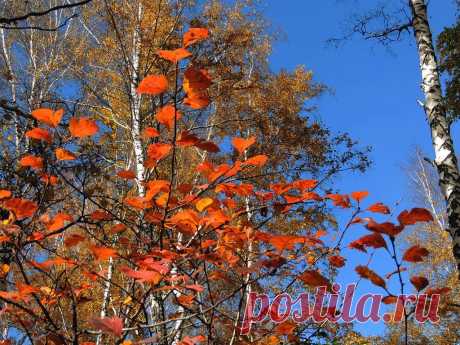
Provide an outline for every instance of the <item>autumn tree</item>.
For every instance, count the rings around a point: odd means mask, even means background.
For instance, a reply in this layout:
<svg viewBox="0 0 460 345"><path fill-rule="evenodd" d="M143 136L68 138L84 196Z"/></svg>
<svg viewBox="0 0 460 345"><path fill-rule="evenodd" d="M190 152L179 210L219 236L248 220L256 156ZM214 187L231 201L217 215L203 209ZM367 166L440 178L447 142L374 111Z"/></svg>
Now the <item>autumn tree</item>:
<svg viewBox="0 0 460 345"><path fill-rule="evenodd" d="M267 321L256 325L248 335L241 331L248 293L264 291L270 295L322 287L330 291L337 271L347 263L341 252L346 245L367 255L376 250L387 251L394 270L385 280L369 264L356 266L357 276L384 290L388 304L395 303L397 292L391 292L387 280L398 279L403 290L402 262L422 262L430 252L419 245L399 253L395 238L409 226L434 220L430 212L420 208L403 211L392 224L388 206L369 202L366 190L345 194L331 193L331 178L343 170L364 169L369 162L346 135L333 136L319 121L314 121L307 103L322 90L304 68L273 74L266 63L272 38L266 34L266 24L246 1L228 5L214 1L201 3L140 1L95 1L81 13L81 25L57 43L77 44L70 65L46 69L53 76L63 68L66 73L56 81L77 82L80 99L65 99L58 89L33 89L32 98L21 97L19 104L11 104L12 94L5 96L4 121L11 121L10 114L24 117L22 142L14 146L6 124L1 140L9 155L1 167L0 203L2 215L0 240L9 258L0 267L4 285L0 291L4 329L11 331L2 343L61 344L230 344L291 344L338 343L349 334L350 326L325 322L339 310L327 308L324 322ZM370 234L344 244L345 233L361 224ZM429 291L427 297L446 291L419 277L416 289ZM331 211L338 208L350 211L350 220L339 225ZM42 41L45 67L50 46ZM38 70L24 76L25 80L34 80ZM61 62L60 50L50 54ZM405 326L411 314L404 309ZM48 35L66 35L63 30ZM22 61L20 55L9 61Z"/></svg>

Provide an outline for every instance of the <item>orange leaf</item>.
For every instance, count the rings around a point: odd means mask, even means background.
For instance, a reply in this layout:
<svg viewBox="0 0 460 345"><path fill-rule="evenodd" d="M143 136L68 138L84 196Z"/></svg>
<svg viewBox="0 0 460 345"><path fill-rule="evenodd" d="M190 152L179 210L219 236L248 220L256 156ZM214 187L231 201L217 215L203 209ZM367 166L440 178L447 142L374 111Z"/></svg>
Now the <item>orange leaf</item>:
<svg viewBox="0 0 460 345"><path fill-rule="evenodd" d="M403 260L410 262L421 262L425 259L423 258L429 255L429 251L425 248L421 247L417 245L414 245L407 250L403 256Z"/></svg>
<svg viewBox="0 0 460 345"><path fill-rule="evenodd" d="M389 214L390 212L389 208L382 203L376 203L372 205L366 209L371 212L385 214Z"/></svg>
<svg viewBox="0 0 460 345"><path fill-rule="evenodd" d="M149 208L151 208L153 205L151 201L146 199L147 198L139 197L126 197L123 202L128 205L134 208L141 210Z"/></svg>
<svg viewBox="0 0 460 345"><path fill-rule="evenodd" d="M106 260L110 258L111 257L116 257L117 255L117 251L114 249L106 247L102 247L92 246L90 248L93 254L97 259L98 260Z"/></svg>
<svg viewBox="0 0 460 345"><path fill-rule="evenodd" d="M24 199L16 198L5 200L2 206L6 209L13 212L18 220L25 219L23 218L31 217L35 213L38 208L37 204L35 202Z"/></svg>
<svg viewBox="0 0 460 345"><path fill-rule="evenodd" d="M52 139L50 133L46 130L42 128L36 127L26 132L26 137L32 138L38 140L43 140L49 143L53 140Z"/></svg>
<svg viewBox="0 0 460 345"><path fill-rule="evenodd" d="M183 103L193 109L201 109L206 107L210 104L210 100L208 96L205 94L191 94L184 98Z"/></svg>
<svg viewBox="0 0 460 345"><path fill-rule="evenodd" d="M12 194L11 191L7 190L0 190L0 200L8 198L10 198Z"/></svg>
<svg viewBox="0 0 460 345"><path fill-rule="evenodd" d="M85 117L75 118L75 117L71 119L70 118L69 129L70 132L73 137L78 137L83 138L81 137L91 136L95 134L99 131L99 128L95 121Z"/></svg>
<svg viewBox="0 0 460 345"><path fill-rule="evenodd" d="M188 47L189 46L200 41L207 39L209 35L209 30L205 28L191 28L184 34L183 39L183 43L184 47Z"/></svg>
<svg viewBox="0 0 460 345"><path fill-rule="evenodd" d="M185 71L184 76L183 87L188 96L196 95L201 94L212 84L211 78L208 73L205 69L199 69L192 66Z"/></svg>
<svg viewBox="0 0 460 345"><path fill-rule="evenodd" d="M358 202L360 202L369 195L369 192L367 191L359 191L357 192L353 192L350 194L352 198Z"/></svg>
<svg viewBox="0 0 460 345"><path fill-rule="evenodd" d="M143 138L149 138L158 137L160 134L158 130L152 127L148 127L144 129L143 134L142 133Z"/></svg>
<svg viewBox="0 0 460 345"><path fill-rule="evenodd" d="M19 162L20 165L26 167L30 167L34 169L42 169L43 165L43 158L32 155L27 155L23 157Z"/></svg>
<svg viewBox="0 0 460 345"><path fill-rule="evenodd" d="M431 214L428 210L421 208L413 208L413 209L409 211L405 210L399 214L398 219L401 225L412 225L417 223L418 222L428 222L433 221L433 218Z"/></svg>
<svg viewBox="0 0 460 345"><path fill-rule="evenodd" d="M133 171L129 170L122 170L117 173L118 176L124 179L130 180L131 179L135 179L136 177L135 173Z"/></svg>
<svg viewBox="0 0 460 345"><path fill-rule="evenodd" d="M166 105L159 110L155 116L158 122L164 125L170 130L174 127L174 118L175 116L177 122L182 116L182 114L178 111L176 111L175 107L171 105Z"/></svg>
<svg viewBox="0 0 460 345"><path fill-rule="evenodd" d="M73 219L69 214L65 213L58 213L52 220L44 222L46 226L49 231L55 231L59 230L64 227L66 221L70 222L74 220Z"/></svg>
<svg viewBox="0 0 460 345"><path fill-rule="evenodd" d="M429 284L429 282L427 278L420 276L414 276L410 278L410 281L417 290L418 291L420 291L426 288Z"/></svg>
<svg viewBox="0 0 460 345"><path fill-rule="evenodd" d="M184 337L178 345L195 345L206 341L206 337L205 337L201 335L197 336L191 337L188 336Z"/></svg>
<svg viewBox="0 0 460 345"><path fill-rule="evenodd" d="M318 271L314 270L307 270L299 276L299 279L303 281L306 284L312 287L321 287L323 286L330 287L331 285L328 279L321 275Z"/></svg>
<svg viewBox="0 0 460 345"><path fill-rule="evenodd" d="M103 332L103 333L107 333L112 334L119 337L123 334L123 320L117 317L113 317L111 318L97 318L92 320L92 325L97 329Z"/></svg>
<svg viewBox="0 0 460 345"><path fill-rule="evenodd" d="M372 270L365 266L357 266L355 269L356 271L362 278L370 280L374 285L384 288L386 287L386 284L384 280Z"/></svg>
<svg viewBox="0 0 460 345"><path fill-rule="evenodd" d="M64 110L60 109L61 110L54 111L50 109L44 108L34 110L31 114L32 116L33 117L39 121L43 122L50 126L54 127L58 126L61 120L64 113Z"/></svg>
<svg viewBox="0 0 460 345"><path fill-rule="evenodd" d="M256 140L255 136L245 139L245 138L234 137L232 140L232 144L237 151L241 154L243 154L246 150L248 148L256 142Z"/></svg>
<svg viewBox="0 0 460 345"><path fill-rule="evenodd" d="M56 158L59 160L63 161L74 160L77 158L73 153L62 148L58 148L55 150Z"/></svg>
<svg viewBox="0 0 460 345"><path fill-rule="evenodd" d="M133 270L125 266L124 267L120 267L120 271L121 271L127 276L136 280L140 282L149 282L153 284L153 285L157 285L161 280L163 276L159 273L155 271L145 270Z"/></svg>
<svg viewBox="0 0 460 345"><path fill-rule="evenodd" d="M171 62L176 63L183 59L184 59L191 56L192 54L187 50L183 48L177 48L179 49L171 50L159 50L157 53L160 57Z"/></svg>
<svg viewBox="0 0 460 345"><path fill-rule="evenodd" d="M158 161L167 156L172 148L172 144L160 143L156 143L154 144L150 144L147 149L147 155L150 159Z"/></svg>
<svg viewBox="0 0 460 345"><path fill-rule="evenodd" d="M348 195L332 194L328 194L325 196L333 201L334 206L338 206L344 208L348 208L352 205L350 205L350 201Z"/></svg>
<svg viewBox="0 0 460 345"><path fill-rule="evenodd" d="M260 167L264 166L267 162L268 161L268 157L265 155L258 155L251 157L246 160L243 162L242 163L243 166L250 165L252 165Z"/></svg>
<svg viewBox="0 0 460 345"><path fill-rule="evenodd" d="M168 81L166 77L162 75L149 75L142 80L137 89L138 94L146 94L154 96L165 92L168 88Z"/></svg>

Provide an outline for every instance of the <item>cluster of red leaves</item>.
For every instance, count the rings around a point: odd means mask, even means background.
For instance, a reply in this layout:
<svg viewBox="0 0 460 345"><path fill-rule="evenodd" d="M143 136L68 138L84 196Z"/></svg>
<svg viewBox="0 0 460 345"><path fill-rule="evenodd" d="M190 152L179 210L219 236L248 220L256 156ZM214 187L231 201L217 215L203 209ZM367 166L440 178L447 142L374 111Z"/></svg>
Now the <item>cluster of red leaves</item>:
<svg viewBox="0 0 460 345"><path fill-rule="evenodd" d="M123 198L123 204L89 211L71 213L57 210L40 210L38 202L16 197L8 190L0 190L0 206L10 212L16 220L27 220L29 228L34 230L23 236L19 228L8 224L2 227L1 242L9 242L20 250L33 243L44 244L60 235L67 250L40 261L28 260L24 265L42 275L45 282L55 270L65 276L79 273L79 283L55 289L56 284L37 286L17 279L16 290L0 291L0 298L11 304L6 311L26 325L27 312L33 315L64 300L75 306L86 301L93 285L106 285L106 271L96 269L113 261L116 275L132 283L132 289L141 286L143 291L168 293L175 292L173 304L199 313L197 299L198 295L213 296L217 293L210 288L212 282L240 282L250 275L276 272L284 267L283 278L297 280L312 288L326 286L331 292L332 283L315 264L324 257L335 270L346 265L346 259L340 255L340 244L329 249L321 238L326 232L288 234L269 233L255 226L246 214L260 210L261 216L269 218L271 214L286 214L297 206L332 200L334 206L359 210L349 225L362 223L371 233L352 242L348 247L365 252L370 249L389 248L387 240L391 241L408 226L433 220L427 210L416 208L398 214L398 225L390 222L379 223L370 217L358 218L358 214L365 212L387 215L391 211L380 202L362 209L363 200L369 195L367 191L357 191L347 195L335 194L319 195L317 180L299 180L272 184L264 189L238 179L241 173L264 167L268 160L266 155L246 156L255 149L256 137L234 137L231 141L235 153L233 161L217 164L207 159L194 169L205 184L199 185L172 183L173 178L144 181L145 193L139 196L131 192ZM182 115L176 101L163 107L154 115L159 127L144 127L143 137L147 142L145 168L155 169L179 149L195 148L211 153L220 152L219 146L186 130L175 135ZM96 135L100 131L96 121L86 117L72 117L66 125L61 123L65 112L42 108L35 110L31 115L46 128L36 127L25 133L29 138L52 145L60 128L59 142L76 144ZM192 64L185 69L182 86L186 95L181 105L193 109L202 109L210 103L211 77L207 71ZM53 185L59 182L57 177L45 172L49 165L72 164L66 162L79 160L80 155L57 146L53 156L24 155L19 162L20 166L33 169L45 183ZM192 28L183 36L183 47L172 50L159 50L157 55L177 66L193 54L186 48L208 38L208 29ZM90 323L94 329L113 337L125 339L131 330L125 329L126 320L119 315L107 317L93 317ZM156 97L168 92L170 83L166 75L149 75L138 84L137 93ZM387 284L383 278L366 266L357 266L359 276L386 290ZM414 246L406 251L402 259L408 262L420 262L430 254L425 248ZM133 188L137 174L130 170L121 170L115 173L117 181ZM160 245L153 245L151 239L136 228L141 222L156 229L161 239ZM204 263L215 268L205 274L199 269L188 275L178 271L179 266L186 272L192 262ZM124 304L136 304L141 311L146 295L130 294L124 289L121 293L129 297ZM297 325L287 322L276 326L275 333L279 335L292 335ZM250 267L242 256L250 244L257 248L258 255ZM207 341L203 335L185 336L179 345L192 345ZM412 277L411 282L419 292L430 284L425 277ZM310 266L300 274L291 268L303 260ZM76 250L82 258L76 261L69 256ZM243 200L251 200L255 210L249 210ZM173 134L168 142L159 134ZM177 242L173 239L178 233L185 241ZM88 231L94 226L99 232Z"/></svg>

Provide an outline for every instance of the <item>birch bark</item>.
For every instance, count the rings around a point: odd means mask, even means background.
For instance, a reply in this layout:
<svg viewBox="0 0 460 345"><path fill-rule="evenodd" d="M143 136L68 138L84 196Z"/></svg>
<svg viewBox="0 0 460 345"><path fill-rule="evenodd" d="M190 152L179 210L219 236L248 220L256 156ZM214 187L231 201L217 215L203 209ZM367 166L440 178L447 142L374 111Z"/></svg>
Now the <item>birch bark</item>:
<svg viewBox="0 0 460 345"><path fill-rule="evenodd" d="M439 177L439 183L445 200L447 204L448 229L453 241L453 253L460 273L460 177L457 160L454 150L453 143L450 131L450 126L442 100L442 92L437 60L433 44L432 35L428 19L426 2L423 0L410 0L409 4L411 8L413 17L413 27L419 56L422 79L422 89L425 95L424 109L431 131L432 141L435 153L435 164Z"/></svg>

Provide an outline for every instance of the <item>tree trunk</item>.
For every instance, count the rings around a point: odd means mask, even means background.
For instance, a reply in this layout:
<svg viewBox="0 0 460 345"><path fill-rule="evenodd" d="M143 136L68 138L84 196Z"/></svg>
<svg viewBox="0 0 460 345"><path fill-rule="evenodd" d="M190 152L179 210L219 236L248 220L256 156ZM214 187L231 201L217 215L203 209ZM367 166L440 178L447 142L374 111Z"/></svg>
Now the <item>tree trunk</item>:
<svg viewBox="0 0 460 345"><path fill-rule="evenodd" d="M452 237L453 243L453 253L457 263L457 267L460 273L460 176L456 157L450 131L450 126L442 100L442 93L437 61L433 45L433 41L427 14L427 7L424 0L410 0L409 4L411 8L413 17L413 26L419 55L422 78L422 88L425 95L425 102L424 107L429 125L430 125L433 145L435 153L435 163L439 177L439 182L442 192L447 204L448 230Z"/></svg>

